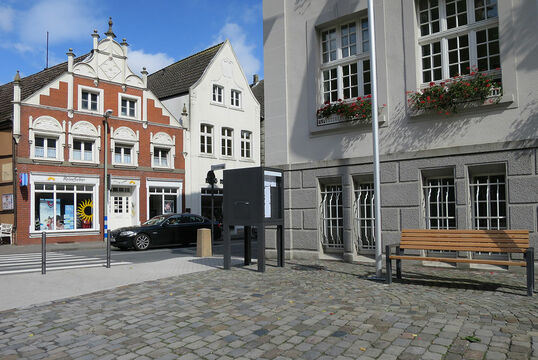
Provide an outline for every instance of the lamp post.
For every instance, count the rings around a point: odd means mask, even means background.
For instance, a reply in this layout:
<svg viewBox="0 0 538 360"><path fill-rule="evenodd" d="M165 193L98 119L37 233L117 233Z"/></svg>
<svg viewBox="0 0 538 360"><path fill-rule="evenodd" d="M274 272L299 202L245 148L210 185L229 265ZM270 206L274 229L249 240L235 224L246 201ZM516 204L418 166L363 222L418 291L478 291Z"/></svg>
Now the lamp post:
<svg viewBox="0 0 538 360"><path fill-rule="evenodd" d="M104 116L104 150L105 148L104 155L104 199L103 204L104 223L103 221L104 227L104 241L107 242L107 250L109 247L109 241L107 232L108 228L108 182L108 121L109 117L113 114L113 110L109 109L105 111Z"/></svg>

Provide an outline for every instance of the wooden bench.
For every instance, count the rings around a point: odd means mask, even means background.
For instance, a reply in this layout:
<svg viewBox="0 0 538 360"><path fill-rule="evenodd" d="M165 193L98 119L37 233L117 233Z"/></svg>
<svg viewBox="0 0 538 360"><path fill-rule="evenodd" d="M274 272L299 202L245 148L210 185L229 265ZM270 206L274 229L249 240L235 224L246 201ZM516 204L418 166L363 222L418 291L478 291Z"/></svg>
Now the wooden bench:
<svg viewBox="0 0 538 360"><path fill-rule="evenodd" d="M386 266L387 276L386 281L389 285L392 281L392 260L396 260L396 270L397 278L401 280L401 260L408 260L431 261L451 263L466 263L487 264L505 266L525 266L527 271L527 295L532 296L534 288L534 249L529 246L529 230L403 230L401 234L401 240L399 245L386 245ZM468 251L475 252L490 252L506 254L513 253L524 253L524 260L509 260L479 259L448 257L441 253L437 256L430 257L411 255L404 255L405 249L420 250ZM396 255L391 255L391 246L396 246Z"/></svg>

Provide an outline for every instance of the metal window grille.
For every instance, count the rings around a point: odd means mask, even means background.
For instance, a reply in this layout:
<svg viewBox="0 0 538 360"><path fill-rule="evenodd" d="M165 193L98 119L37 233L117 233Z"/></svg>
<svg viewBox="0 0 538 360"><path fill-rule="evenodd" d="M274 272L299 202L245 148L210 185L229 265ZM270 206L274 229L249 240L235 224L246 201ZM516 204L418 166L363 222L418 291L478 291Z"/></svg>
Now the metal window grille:
<svg viewBox="0 0 538 360"><path fill-rule="evenodd" d="M343 249L343 217L342 194L342 185L327 185L322 188L321 195L322 199L320 204L322 245L327 249Z"/></svg>
<svg viewBox="0 0 538 360"><path fill-rule="evenodd" d="M506 205L506 200L505 175L497 175L495 176L482 176L474 177L470 185L471 189L472 217L473 229L501 230L507 228Z"/></svg>
<svg viewBox="0 0 538 360"><path fill-rule="evenodd" d="M374 203L375 199L374 190L374 185L370 183L366 184L360 184L355 191L355 200L354 207L356 230L359 250L375 250L375 208Z"/></svg>
<svg viewBox="0 0 538 360"><path fill-rule="evenodd" d="M456 221L455 190L454 179L450 178L437 178L433 179L427 179L423 188L425 203L425 213L426 227L429 229L456 229Z"/></svg>

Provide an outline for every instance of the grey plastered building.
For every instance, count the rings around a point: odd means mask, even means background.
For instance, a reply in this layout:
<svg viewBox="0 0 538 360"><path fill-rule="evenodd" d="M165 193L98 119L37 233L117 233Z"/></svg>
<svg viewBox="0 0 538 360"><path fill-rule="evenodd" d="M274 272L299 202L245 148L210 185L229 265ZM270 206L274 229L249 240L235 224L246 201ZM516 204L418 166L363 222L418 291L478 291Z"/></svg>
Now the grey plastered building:
<svg viewBox="0 0 538 360"><path fill-rule="evenodd" d="M538 29L536 1L414 0L376 0L374 5L378 78L381 168L382 235L384 244L398 242L401 229L409 228L503 229L529 229L532 247L538 249L537 217L538 197ZM334 254L349 262L363 254L372 254L375 248L373 236L373 181L371 125L338 118L319 119L315 113L327 101L364 96L370 92L367 0L268 0L263 3L264 31L265 117L266 165L285 168L286 254L293 258L318 258L326 254ZM502 83L502 93L492 92L493 103L472 104L451 115L411 111L406 93L444 80L458 73L469 73L475 65ZM267 254L274 257L274 242L267 240Z"/></svg>

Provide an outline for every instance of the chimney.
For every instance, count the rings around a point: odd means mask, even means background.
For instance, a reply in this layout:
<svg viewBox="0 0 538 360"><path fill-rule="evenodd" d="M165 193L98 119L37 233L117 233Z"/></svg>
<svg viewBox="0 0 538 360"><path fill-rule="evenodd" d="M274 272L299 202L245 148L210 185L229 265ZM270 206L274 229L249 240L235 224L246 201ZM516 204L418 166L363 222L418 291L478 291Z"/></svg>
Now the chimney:
<svg viewBox="0 0 538 360"><path fill-rule="evenodd" d="M68 57L68 72L73 72L74 55L73 50L72 48L69 48L69 50L66 54Z"/></svg>
<svg viewBox="0 0 538 360"><path fill-rule="evenodd" d="M142 72L141 70L143 84L145 89L146 87L147 89L147 79L148 73L145 67L144 66Z"/></svg>
<svg viewBox="0 0 538 360"><path fill-rule="evenodd" d="M93 49L96 50L98 46L99 37L98 30L95 29L93 32L93 34L91 35L93 39Z"/></svg>
<svg viewBox="0 0 538 360"><path fill-rule="evenodd" d="M256 85L259 81L259 79L258 74L254 74L253 77L253 85Z"/></svg>

